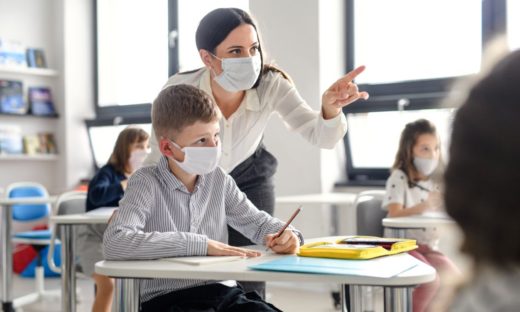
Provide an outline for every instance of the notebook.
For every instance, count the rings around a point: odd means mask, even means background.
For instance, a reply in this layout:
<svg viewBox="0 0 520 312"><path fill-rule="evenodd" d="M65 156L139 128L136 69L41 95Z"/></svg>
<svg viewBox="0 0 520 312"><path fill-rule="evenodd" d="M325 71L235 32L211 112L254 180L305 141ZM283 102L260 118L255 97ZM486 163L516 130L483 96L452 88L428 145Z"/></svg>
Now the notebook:
<svg viewBox="0 0 520 312"><path fill-rule="evenodd" d="M236 261L246 258L239 256L190 256L188 257L180 257L162 258L161 260L167 261L187 264L192 265L202 265L218 263Z"/></svg>
<svg viewBox="0 0 520 312"><path fill-rule="evenodd" d="M415 240L392 238L385 238L369 236L347 236L334 241L328 241L309 243L301 246L298 255L305 257L333 258L342 259L368 259L400 253L412 250L418 247Z"/></svg>
<svg viewBox="0 0 520 312"><path fill-rule="evenodd" d="M388 278L398 275L418 265L418 260L410 256L400 257L405 255L398 255L396 256L379 258L366 261L339 259L316 258L292 256L283 257L279 259L274 260L249 266L249 268L254 270L273 271L288 272L311 273L349 275Z"/></svg>

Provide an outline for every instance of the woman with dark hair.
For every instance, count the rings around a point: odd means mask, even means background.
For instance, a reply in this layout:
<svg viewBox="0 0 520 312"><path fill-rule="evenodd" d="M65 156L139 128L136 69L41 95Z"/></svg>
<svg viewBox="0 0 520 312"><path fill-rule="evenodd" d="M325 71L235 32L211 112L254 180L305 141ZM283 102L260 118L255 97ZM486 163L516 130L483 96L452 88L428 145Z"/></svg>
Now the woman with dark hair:
<svg viewBox="0 0 520 312"><path fill-rule="evenodd" d="M474 260L473 276L456 294L455 300L451 306L451 311L520 311L520 303L520 211L518 207L518 184L520 180L520 89L518 85L520 78L520 50L516 50L498 62L496 66L475 85L471 88L468 96L456 114L453 125L449 161L445 175L445 203L448 214L458 223L464 235L462 250Z"/></svg>
<svg viewBox="0 0 520 312"><path fill-rule="evenodd" d="M256 24L248 13L236 8L220 8L209 13L201 20L196 33L196 45L205 67L194 71L176 74L169 79L166 85L191 84L203 90L215 100L223 115L220 124L220 130L222 155L219 165L233 177L238 186L254 205L272 215L275 201L273 178L277 165L277 159L267 151L262 143L263 133L271 115L277 113L290 128L298 132L311 143L322 148L333 148L343 137L346 131L346 121L342 111L343 107L361 98L368 99L368 93L360 92L352 80L363 71L365 67L359 67L338 80L323 94L321 112L313 111L298 93L287 74L273 66L266 64ZM250 241L230 227L229 232L229 245L239 246L250 245ZM146 162L155 164L160 156L156 138L152 135L152 153ZM251 284L242 284L246 290L256 289L260 295L264 295L264 282L250 288Z"/></svg>

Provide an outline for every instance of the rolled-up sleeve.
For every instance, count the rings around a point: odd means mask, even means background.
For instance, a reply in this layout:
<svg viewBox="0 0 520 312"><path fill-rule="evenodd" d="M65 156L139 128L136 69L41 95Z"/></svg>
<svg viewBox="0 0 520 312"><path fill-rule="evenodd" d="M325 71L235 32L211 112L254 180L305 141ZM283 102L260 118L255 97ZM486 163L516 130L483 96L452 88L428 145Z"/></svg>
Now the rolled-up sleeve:
<svg viewBox="0 0 520 312"><path fill-rule="evenodd" d="M300 95L294 86L280 75L272 76L272 82L266 92L271 100L275 111L279 114L289 129L297 132L313 145L325 148L332 149L344 136L347 130L347 123L344 115L341 111L335 118L325 120L321 112L313 110Z"/></svg>

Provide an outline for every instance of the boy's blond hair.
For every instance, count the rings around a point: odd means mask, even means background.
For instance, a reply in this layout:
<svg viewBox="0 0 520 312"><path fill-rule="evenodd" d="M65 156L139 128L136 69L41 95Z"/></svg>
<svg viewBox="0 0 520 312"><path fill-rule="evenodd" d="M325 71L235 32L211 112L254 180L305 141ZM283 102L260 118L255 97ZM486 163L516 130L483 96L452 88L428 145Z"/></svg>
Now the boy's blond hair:
<svg viewBox="0 0 520 312"><path fill-rule="evenodd" d="M217 106L208 94L194 86L183 84L165 87L154 100L152 108L152 124L157 140L159 140L164 137L169 138L179 133L187 126L189 126L199 121L208 123L212 121L217 120L220 116L220 112Z"/></svg>

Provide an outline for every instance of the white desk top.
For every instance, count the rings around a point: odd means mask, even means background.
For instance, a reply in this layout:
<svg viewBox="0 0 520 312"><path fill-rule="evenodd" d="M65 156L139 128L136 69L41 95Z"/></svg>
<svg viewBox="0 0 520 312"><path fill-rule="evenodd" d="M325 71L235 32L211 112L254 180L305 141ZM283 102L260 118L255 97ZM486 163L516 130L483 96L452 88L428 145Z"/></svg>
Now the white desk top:
<svg viewBox="0 0 520 312"><path fill-rule="evenodd" d="M353 193L320 193L316 194L296 195L290 196L286 196L276 197L276 204L334 204L338 205L353 204L356 198L357 194Z"/></svg>
<svg viewBox="0 0 520 312"><path fill-rule="evenodd" d="M446 218L438 218L423 216L408 216L410 217L405 217L385 218L381 221L384 227L395 228L424 228L433 227L454 225L455 223L452 219Z"/></svg>
<svg viewBox="0 0 520 312"><path fill-rule="evenodd" d="M50 217L50 222L57 224L98 224L107 223L113 212L117 207L111 208L100 208L81 214L76 214L53 216Z"/></svg>
<svg viewBox="0 0 520 312"><path fill-rule="evenodd" d="M418 261L418 265L394 277L389 278L345 275L312 274L304 273L292 273L250 270L247 266L268 261L285 256L268 253L260 257L240 260L229 262L197 266L160 260L136 261L103 261L96 263L95 272L101 274L116 277L139 278L173 278L226 280L230 279L250 281L273 281L296 282L325 282L342 284L363 285L394 286L404 286L415 285L432 281L435 277L436 272L434 268ZM405 260L412 256L405 253L392 256L395 264L395 257L400 257ZM263 251L263 246L252 246L252 247ZM328 238L318 238L319 241ZM384 261L384 257L377 260ZM367 262L373 260L362 260Z"/></svg>
<svg viewBox="0 0 520 312"><path fill-rule="evenodd" d="M0 205L5 205L26 204L42 204L53 203L57 200L57 196L51 196L46 198L42 197L31 197L9 198L0 198Z"/></svg>

